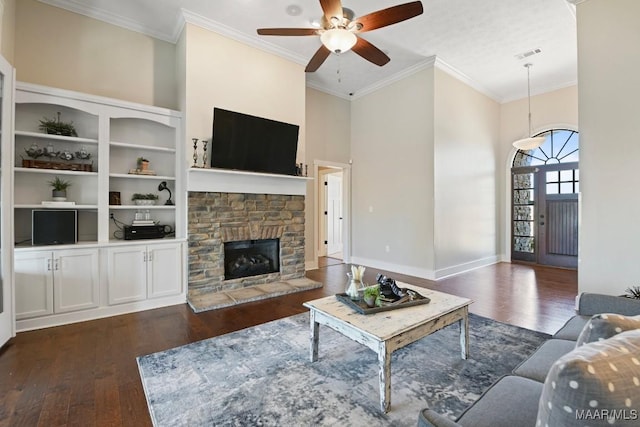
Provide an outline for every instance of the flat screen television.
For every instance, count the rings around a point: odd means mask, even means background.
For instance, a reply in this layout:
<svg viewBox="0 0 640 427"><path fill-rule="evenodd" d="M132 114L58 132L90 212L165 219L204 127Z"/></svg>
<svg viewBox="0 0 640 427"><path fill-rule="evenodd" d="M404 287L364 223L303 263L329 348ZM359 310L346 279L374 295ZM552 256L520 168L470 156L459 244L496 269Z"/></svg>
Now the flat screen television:
<svg viewBox="0 0 640 427"><path fill-rule="evenodd" d="M32 245L39 245L68 244L73 244L77 242L77 210L32 210Z"/></svg>
<svg viewBox="0 0 640 427"><path fill-rule="evenodd" d="M291 124L222 109L215 107L213 114L213 135L210 149L211 167L277 174L296 175L296 160L299 126Z"/></svg>

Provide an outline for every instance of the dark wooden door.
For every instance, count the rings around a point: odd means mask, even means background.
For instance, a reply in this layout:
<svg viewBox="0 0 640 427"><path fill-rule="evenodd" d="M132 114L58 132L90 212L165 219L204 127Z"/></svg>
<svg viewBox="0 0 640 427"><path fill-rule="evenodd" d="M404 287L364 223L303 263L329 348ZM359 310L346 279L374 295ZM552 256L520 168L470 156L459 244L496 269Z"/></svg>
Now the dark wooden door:
<svg viewBox="0 0 640 427"><path fill-rule="evenodd" d="M579 174L578 163L559 164L540 166L536 174L537 210L537 260L539 264L571 268L577 268L578 252L578 235L579 213L578 197L579 189Z"/></svg>

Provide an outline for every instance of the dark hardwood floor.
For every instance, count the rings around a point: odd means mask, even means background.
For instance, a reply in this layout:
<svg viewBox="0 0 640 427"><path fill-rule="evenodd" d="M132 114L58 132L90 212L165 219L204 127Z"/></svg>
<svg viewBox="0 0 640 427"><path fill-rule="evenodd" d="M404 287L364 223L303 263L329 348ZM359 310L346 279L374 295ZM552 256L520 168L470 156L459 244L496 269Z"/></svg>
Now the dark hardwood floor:
<svg viewBox="0 0 640 427"><path fill-rule="evenodd" d="M306 311L302 302L345 291L347 265L335 264L307 272L307 276L326 284L322 288L276 298L198 314L194 314L186 304L53 328L20 333L0 350L0 426L59 426L66 425L89 426L145 426L151 424L135 358L139 356L223 334ZM474 299L470 312L504 322L549 333L555 332L573 313L574 298L577 293L577 275L575 271L517 264L500 263L435 282L368 268L365 274L365 282L374 283L376 272L383 272L398 280Z"/></svg>

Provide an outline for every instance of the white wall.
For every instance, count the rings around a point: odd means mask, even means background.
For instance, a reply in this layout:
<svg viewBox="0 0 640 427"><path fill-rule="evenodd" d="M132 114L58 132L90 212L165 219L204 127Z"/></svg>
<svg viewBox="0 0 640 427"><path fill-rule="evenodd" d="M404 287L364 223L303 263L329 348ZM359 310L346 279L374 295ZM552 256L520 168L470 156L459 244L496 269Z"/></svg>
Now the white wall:
<svg viewBox="0 0 640 427"><path fill-rule="evenodd" d="M640 238L640 198L636 195L640 184L640 175L637 170L640 157L640 86L639 82L640 58L640 26L638 22L640 3L636 0L590 0L577 5L578 43L579 107L581 135L581 175L582 209L580 241L579 288L580 292L598 292L615 295L622 294L627 287L640 284L640 263L638 259L638 242Z"/></svg>
<svg viewBox="0 0 640 427"><path fill-rule="evenodd" d="M352 233L353 263L360 263L423 277L432 277L434 268L433 226L434 222L433 188L434 84L434 68L428 68L352 102L351 111L352 205L353 228Z"/></svg>
<svg viewBox="0 0 640 427"><path fill-rule="evenodd" d="M496 262L499 243L498 179L500 166L496 162L498 149L500 108L499 104L436 67L435 74L435 137L434 204L435 276L440 277Z"/></svg>
<svg viewBox="0 0 640 427"><path fill-rule="evenodd" d="M177 99L175 65L175 45L135 32L32 0L18 0L16 4L15 43L15 57L16 79L22 81L173 109L177 109Z"/></svg>

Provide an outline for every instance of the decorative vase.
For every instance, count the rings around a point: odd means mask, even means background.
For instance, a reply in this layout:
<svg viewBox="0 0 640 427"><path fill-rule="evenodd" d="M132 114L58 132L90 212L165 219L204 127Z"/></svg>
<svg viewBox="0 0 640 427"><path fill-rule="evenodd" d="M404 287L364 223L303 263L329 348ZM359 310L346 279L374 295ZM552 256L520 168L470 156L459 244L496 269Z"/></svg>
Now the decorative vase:
<svg viewBox="0 0 640 427"><path fill-rule="evenodd" d="M361 299L361 292L364 286L361 281L354 279L352 273L347 273L348 279L346 293L351 299L356 301Z"/></svg>
<svg viewBox="0 0 640 427"><path fill-rule="evenodd" d="M372 295L365 295L363 298L364 302L368 305L367 306L371 308L375 306L376 296Z"/></svg>
<svg viewBox="0 0 640 427"><path fill-rule="evenodd" d="M66 201L66 190L52 190L52 200L55 201Z"/></svg>

